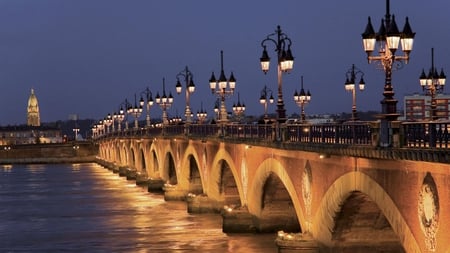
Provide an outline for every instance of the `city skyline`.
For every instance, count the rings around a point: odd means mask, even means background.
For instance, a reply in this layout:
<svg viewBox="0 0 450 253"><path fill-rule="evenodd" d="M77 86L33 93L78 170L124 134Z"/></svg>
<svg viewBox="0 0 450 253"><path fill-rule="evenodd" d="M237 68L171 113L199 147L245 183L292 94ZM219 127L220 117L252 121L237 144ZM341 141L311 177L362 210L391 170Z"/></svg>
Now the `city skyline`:
<svg viewBox="0 0 450 253"><path fill-rule="evenodd" d="M300 77L304 77L304 88L311 91L312 99L305 109L307 114L351 112L351 94L344 90L345 73L354 64L365 73L366 89L357 94L357 111L380 110L385 74L374 64L368 64L362 45L361 35L370 16L376 32L385 13L385 0L367 3L354 0L339 2L327 0L305 3L294 1L262 1L258 4L234 1L218 4L211 1L198 1L194 2L172 1L159 2L153 1L30 1L17 1L4 1L0 3L0 31L1 41L0 75L3 88L1 102L4 109L0 117L0 125L26 123L26 106L30 89L34 89L39 101L42 122L68 119L70 114L78 114L80 118L100 119L117 110L125 99L134 103L134 94L139 99L142 91L149 87L154 96L162 91L162 78L166 80L166 90L174 94L174 104L169 111L170 116L183 116L185 103L184 92L178 96L175 91L176 75L188 65L193 74L196 90L191 96L191 108L194 113L200 110L200 103L211 118L216 97L211 94L208 81L213 71L217 78L220 71L220 51L224 50L224 69L227 76L233 71L241 102L246 103L246 115L262 115L265 109L259 103L260 91L267 85L277 95L274 46L267 46L272 66L266 76L260 69L259 60L262 52L261 41L276 30L277 24L291 38L294 67L290 74L283 74L283 94L287 115L301 112L293 99L294 91L300 89ZM414 0L405 5L391 0L390 12L395 15L398 28L402 29L407 16L416 36L409 64L393 74L393 84L398 111L403 109L403 96L422 92L419 82L420 72L431 67L431 47L435 49L435 66L449 73L450 33L438 26L450 23L450 18L446 13L450 3L440 0L427 4ZM152 105L150 117L160 117L161 111L157 105ZM226 101L228 112L238 99L236 94ZM269 106L268 113L275 113L276 108L275 104Z"/></svg>

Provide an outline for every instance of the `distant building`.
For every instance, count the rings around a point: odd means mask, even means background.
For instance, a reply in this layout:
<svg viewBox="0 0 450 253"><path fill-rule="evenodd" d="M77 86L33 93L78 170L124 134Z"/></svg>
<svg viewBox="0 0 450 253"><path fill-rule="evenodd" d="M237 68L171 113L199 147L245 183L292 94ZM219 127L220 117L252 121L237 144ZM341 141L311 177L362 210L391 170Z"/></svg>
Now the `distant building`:
<svg viewBox="0 0 450 253"><path fill-rule="evenodd" d="M431 116L431 97L425 95L416 94L412 95L408 95L404 97L404 116L406 121L419 121L430 120ZM439 119L450 119L450 94L437 94L435 98L436 98L437 110L436 114Z"/></svg>
<svg viewBox="0 0 450 253"><path fill-rule="evenodd" d="M34 93L34 89L31 89L31 93L29 99L28 98L27 117L27 125L30 126L40 126L40 117L38 101L36 96Z"/></svg>
<svg viewBox="0 0 450 253"><path fill-rule="evenodd" d="M62 132L60 128L47 126L41 126L38 101L33 89L31 89L31 93L28 100L27 109L27 125L5 126L0 126L0 145L6 146L9 145L34 144L49 143L59 143L63 142Z"/></svg>
<svg viewBox="0 0 450 253"><path fill-rule="evenodd" d="M61 130L59 128L43 126L34 126L20 125L18 126L12 126L0 127L0 145L14 145L33 144L56 143L62 143L63 141Z"/></svg>

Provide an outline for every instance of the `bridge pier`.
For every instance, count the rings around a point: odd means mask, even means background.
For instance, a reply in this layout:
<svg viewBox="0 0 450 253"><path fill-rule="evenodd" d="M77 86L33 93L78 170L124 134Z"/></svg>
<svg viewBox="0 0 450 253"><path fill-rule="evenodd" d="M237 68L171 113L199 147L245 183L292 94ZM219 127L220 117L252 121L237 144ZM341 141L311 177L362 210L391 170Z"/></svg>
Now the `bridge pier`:
<svg viewBox="0 0 450 253"><path fill-rule="evenodd" d="M275 241L278 248L278 253L295 253L299 252L306 253L319 253L319 245L310 234L296 233L286 233L280 230L277 237Z"/></svg>
<svg viewBox="0 0 450 253"><path fill-rule="evenodd" d="M137 170L132 168L128 168L126 171L126 174L125 175L127 180L136 180L137 176Z"/></svg>
<svg viewBox="0 0 450 253"><path fill-rule="evenodd" d="M172 185L167 183L163 185L164 196L164 200L167 201L185 201L188 194L188 191L183 189L179 189L177 185Z"/></svg>
<svg viewBox="0 0 450 253"><path fill-rule="evenodd" d="M225 206L221 212L223 218L222 227L223 232L228 233L252 233L257 231L253 221L255 217L249 213L247 207L240 207L234 208L230 206Z"/></svg>
<svg viewBox="0 0 450 253"><path fill-rule="evenodd" d="M197 195L190 193L187 196L186 201L187 199L187 205L188 213L219 213L221 209L223 206L223 202L221 202L213 200L207 196L202 194L203 195Z"/></svg>
<svg viewBox="0 0 450 253"><path fill-rule="evenodd" d="M128 168L127 166L119 166L118 170L119 176L123 176L124 177L126 176L126 172Z"/></svg>
<svg viewBox="0 0 450 253"><path fill-rule="evenodd" d="M147 187L148 187L148 178L146 173L138 172L137 171L136 178L136 185Z"/></svg>
<svg viewBox="0 0 450 253"><path fill-rule="evenodd" d="M163 179L159 178L148 178L147 181L148 188L148 192L155 192L159 193L163 191L163 187L165 183Z"/></svg>

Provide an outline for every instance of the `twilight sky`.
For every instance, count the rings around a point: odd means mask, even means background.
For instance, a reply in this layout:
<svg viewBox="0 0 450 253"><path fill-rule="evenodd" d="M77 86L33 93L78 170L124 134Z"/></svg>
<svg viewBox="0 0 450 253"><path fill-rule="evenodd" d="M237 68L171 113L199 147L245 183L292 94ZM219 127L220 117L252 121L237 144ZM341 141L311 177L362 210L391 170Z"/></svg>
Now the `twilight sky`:
<svg viewBox="0 0 450 253"><path fill-rule="evenodd" d="M34 88L38 98L43 122L68 119L68 114L78 114L80 118L100 119L117 110L126 97L131 101L147 87L155 93L162 90L162 77L166 78L166 89L171 91L175 99L174 106L168 111L171 116L184 115L185 97L175 93L176 75L187 66L193 72L196 90L191 97L191 106L194 112L200 109L200 102L211 117L216 97L211 94L208 81L213 70L218 78L220 71L220 50L224 50L224 67L227 78L232 70L237 80L236 90L247 107L247 114L258 115L263 114L263 107L259 103L260 92L265 84L277 94L274 45L268 44L269 55L272 59L270 71L265 76L260 68L261 41L279 25L293 42L292 51L295 59L293 72L283 75L283 91L287 115L300 111L293 100L293 92L300 89L300 78L304 75L304 87L312 93L311 103L306 107L306 114L351 112L351 94L344 90L345 74L353 63L365 73L366 90L357 94L357 110L380 110L384 78L384 72L373 63L369 65L362 47L361 35L367 23L367 17L371 16L376 31L385 13L385 1L335 0L300 1L296 0L260 1L229 0L225 1L201 0L190 1L172 0L0 0L0 104L3 109L0 114L0 125L26 123L26 107L30 89ZM450 2L446 0L417 0L401 1L391 0L390 8L401 31L407 15L416 37L409 64L393 74L393 83L399 109L403 109L403 95L421 91L418 79L423 67L427 70L431 67L431 47L435 47L435 65L450 77ZM160 117L160 107L152 106L151 117ZM237 95L227 99L228 111L237 99ZM275 112L275 105L270 105L269 112Z"/></svg>

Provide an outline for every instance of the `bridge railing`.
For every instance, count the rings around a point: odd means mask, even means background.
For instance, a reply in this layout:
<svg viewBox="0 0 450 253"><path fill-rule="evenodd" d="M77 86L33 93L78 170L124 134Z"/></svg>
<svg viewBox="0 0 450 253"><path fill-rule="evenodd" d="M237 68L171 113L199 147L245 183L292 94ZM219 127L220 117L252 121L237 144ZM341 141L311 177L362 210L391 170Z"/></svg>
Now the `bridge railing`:
<svg viewBox="0 0 450 253"><path fill-rule="evenodd" d="M313 125L309 124L291 125L287 125L287 141L294 142L317 143L346 144L372 145L371 128L368 122L360 123L355 122L350 124L327 124Z"/></svg>
<svg viewBox="0 0 450 253"><path fill-rule="evenodd" d="M449 141L450 137L449 133L450 127L450 122L444 122L437 121L433 122L406 122L402 124L404 146L411 148L449 148Z"/></svg>
<svg viewBox="0 0 450 253"><path fill-rule="evenodd" d="M161 127L132 128L120 131L113 131L97 135L95 139L115 137L143 137L172 136L179 135L195 137L203 137L244 140L261 141L273 141L295 143L315 143L377 146L379 131L379 123L375 122L347 122L343 123L309 124L203 124L177 125L169 125ZM395 147L420 148L437 148L446 149L450 148L450 122L434 121L436 122L403 122L398 125L398 131L394 131L398 137L394 137L399 140Z"/></svg>

